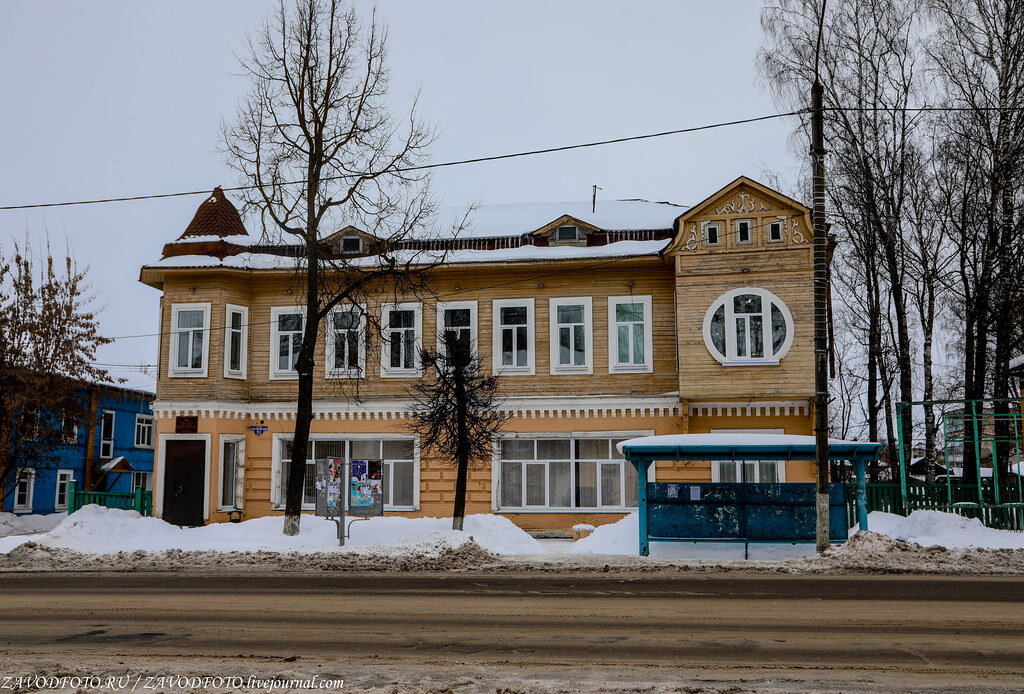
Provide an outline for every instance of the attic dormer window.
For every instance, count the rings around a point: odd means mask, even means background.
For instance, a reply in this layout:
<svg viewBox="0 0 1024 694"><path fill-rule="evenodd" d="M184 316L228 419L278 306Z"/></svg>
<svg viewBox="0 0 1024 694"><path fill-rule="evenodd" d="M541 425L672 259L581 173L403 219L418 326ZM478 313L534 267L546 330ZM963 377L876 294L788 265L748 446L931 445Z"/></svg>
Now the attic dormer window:
<svg viewBox="0 0 1024 694"><path fill-rule="evenodd" d="M569 242L576 241L580 239L579 229L575 226L561 226L557 228L556 235L556 240Z"/></svg>
<svg viewBox="0 0 1024 694"><path fill-rule="evenodd" d="M340 242L341 252L346 254L351 253L360 253L362 249L362 239L358 236L344 236Z"/></svg>

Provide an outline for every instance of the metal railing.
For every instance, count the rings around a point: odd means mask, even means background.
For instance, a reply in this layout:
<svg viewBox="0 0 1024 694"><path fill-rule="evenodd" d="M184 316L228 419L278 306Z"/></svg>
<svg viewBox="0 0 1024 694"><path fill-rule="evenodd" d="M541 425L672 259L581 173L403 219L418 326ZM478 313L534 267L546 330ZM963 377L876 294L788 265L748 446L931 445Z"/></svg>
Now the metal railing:
<svg viewBox="0 0 1024 694"><path fill-rule="evenodd" d="M131 493L102 492L78 490L76 482L72 481L69 486L68 513L72 513L86 505L94 504L110 508L129 510L134 510L144 516L153 516L153 509L152 492L138 489Z"/></svg>

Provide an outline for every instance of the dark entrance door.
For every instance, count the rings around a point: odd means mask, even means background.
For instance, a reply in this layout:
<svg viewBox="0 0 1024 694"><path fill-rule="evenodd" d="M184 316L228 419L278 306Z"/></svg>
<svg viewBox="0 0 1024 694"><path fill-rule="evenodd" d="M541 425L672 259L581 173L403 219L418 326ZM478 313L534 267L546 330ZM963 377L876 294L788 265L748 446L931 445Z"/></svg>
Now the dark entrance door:
<svg viewBox="0 0 1024 694"><path fill-rule="evenodd" d="M170 440L166 442L163 499L163 519L170 523L183 526L203 525L204 502L205 442L200 440Z"/></svg>

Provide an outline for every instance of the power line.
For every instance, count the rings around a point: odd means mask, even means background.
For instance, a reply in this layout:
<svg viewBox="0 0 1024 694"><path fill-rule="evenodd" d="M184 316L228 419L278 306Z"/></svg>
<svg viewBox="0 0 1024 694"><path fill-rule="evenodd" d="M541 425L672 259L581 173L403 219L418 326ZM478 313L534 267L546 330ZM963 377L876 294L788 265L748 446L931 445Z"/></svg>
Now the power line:
<svg viewBox="0 0 1024 694"><path fill-rule="evenodd" d="M796 115L807 110L802 109L785 113L778 113L730 121L632 136L504 154L470 158L439 163L410 166L394 169L393 173L401 173L524 157L629 142L695 132L752 123ZM201 190L197 190L84 200L0 206L0 210L14 210L110 203L201 195L208 195L212 187ZM256 184L221 188L226 192L256 189ZM320 180L330 181L359 177L355 174L324 177ZM282 183L278 185L293 185L305 183L305 178Z"/></svg>

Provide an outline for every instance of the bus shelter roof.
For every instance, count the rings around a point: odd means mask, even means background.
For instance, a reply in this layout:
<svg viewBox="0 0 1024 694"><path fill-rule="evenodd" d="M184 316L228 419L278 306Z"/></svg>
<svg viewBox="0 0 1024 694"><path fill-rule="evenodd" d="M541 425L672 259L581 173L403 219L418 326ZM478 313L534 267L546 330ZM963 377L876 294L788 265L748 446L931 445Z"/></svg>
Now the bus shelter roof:
<svg viewBox="0 0 1024 694"><path fill-rule="evenodd" d="M713 433L709 434L685 434L650 436L626 440L617 444L618 450L629 460L666 460L689 461L738 460L812 460L816 459L815 437L802 435L743 433ZM881 443L849 441L830 439L828 453L829 460L876 460L882 448Z"/></svg>

